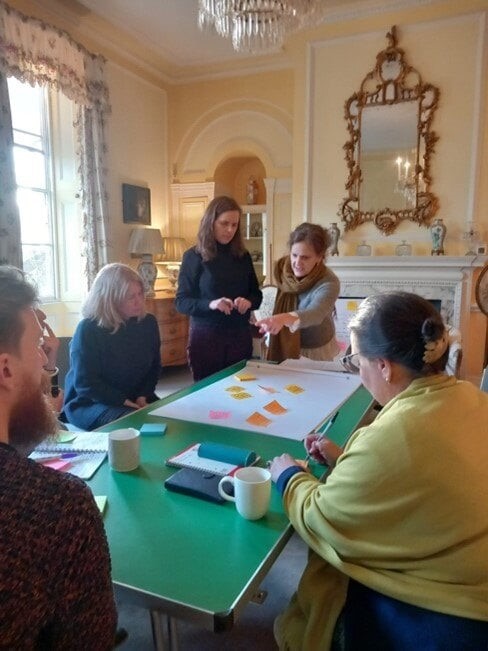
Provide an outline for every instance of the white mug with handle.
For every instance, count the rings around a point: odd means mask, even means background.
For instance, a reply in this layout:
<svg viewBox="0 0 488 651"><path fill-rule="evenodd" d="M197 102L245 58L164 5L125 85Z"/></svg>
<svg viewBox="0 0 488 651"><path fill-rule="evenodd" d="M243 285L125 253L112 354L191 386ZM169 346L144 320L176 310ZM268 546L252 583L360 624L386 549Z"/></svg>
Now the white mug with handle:
<svg viewBox="0 0 488 651"><path fill-rule="evenodd" d="M271 474L269 470L262 468L251 466L238 469L233 475L226 475L220 481L218 487L219 493L224 499L235 502L238 513L243 517L250 520L255 520L264 516L268 510L269 506L271 491ZM234 486L234 497L224 491L225 484L230 484Z"/></svg>

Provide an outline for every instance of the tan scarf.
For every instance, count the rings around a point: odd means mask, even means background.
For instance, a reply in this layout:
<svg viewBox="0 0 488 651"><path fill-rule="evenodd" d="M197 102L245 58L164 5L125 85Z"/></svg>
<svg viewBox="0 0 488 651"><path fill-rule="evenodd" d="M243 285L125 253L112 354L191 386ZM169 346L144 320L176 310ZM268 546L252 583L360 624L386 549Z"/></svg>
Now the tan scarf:
<svg viewBox="0 0 488 651"><path fill-rule="evenodd" d="M298 296L312 288L327 275L326 267L322 263L317 264L309 274L302 278L298 278L294 275L291 265L289 256L285 256L277 261L274 268L274 274L278 288L273 314L279 314L296 311L298 304ZM283 327L277 335L271 335L267 356L267 360L278 362L291 358L299 358L301 345L300 331L290 332L289 327Z"/></svg>

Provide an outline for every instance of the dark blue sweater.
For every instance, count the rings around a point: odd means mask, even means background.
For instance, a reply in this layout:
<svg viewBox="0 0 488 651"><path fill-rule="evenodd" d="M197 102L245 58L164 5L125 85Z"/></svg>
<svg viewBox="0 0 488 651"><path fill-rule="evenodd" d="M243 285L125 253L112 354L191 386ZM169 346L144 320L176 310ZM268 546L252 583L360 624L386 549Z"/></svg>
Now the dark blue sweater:
<svg viewBox="0 0 488 651"><path fill-rule="evenodd" d="M232 254L230 245L217 244L217 256L212 260L205 262L195 248L188 249L184 254L178 280L178 287L175 304L178 311L189 316L198 324L227 328L238 328L249 327L250 311L258 308L261 303L262 295L249 252L238 258ZM211 310L208 305L212 300L225 297L233 300L238 297L247 298L251 303L251 309L242 315L234 308L229 316L217 310Z"/></svg>
<svg viewBox="0 0 488 651"><path fill-rule="evenodd" d="M70 369L66 377L65 386L64 414L68 421L80 427L88 429L108 406L122 406L126 399L134 400L138 397L143 396L149 399L154 399L154 392L159 375L160 365L160 337L156 318L151 314L147 314L140 322L135 318L128 319L113 335L108 329L99 326L92 319L84 319L78 325L70 345Z"/></svg>

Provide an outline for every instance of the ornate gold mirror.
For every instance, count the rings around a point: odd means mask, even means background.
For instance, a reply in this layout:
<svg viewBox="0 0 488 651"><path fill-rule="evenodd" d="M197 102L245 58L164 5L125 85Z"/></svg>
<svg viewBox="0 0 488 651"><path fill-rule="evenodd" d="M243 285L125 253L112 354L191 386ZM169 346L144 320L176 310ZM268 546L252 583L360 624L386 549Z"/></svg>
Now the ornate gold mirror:
<svg viewBox="0 0 488 651"><path fill-rule="evenodd" d="M386 235L391 234L402 220L409 220L421 225L427 225L438 210L438 199L431 191L430 160L438 137L431 129L432 119L439 100L439 90L435 86L423 82L419 73L405 61L404 51L397 46L396 26L387 35L388 47L377 55L375 68L365 76L359 91L346 100L345 111L349 139L344 146L348 172L346 187L347 195L341 203L339 214L345 225L345 230L351 230L366 222L372 222Z"/></svg>

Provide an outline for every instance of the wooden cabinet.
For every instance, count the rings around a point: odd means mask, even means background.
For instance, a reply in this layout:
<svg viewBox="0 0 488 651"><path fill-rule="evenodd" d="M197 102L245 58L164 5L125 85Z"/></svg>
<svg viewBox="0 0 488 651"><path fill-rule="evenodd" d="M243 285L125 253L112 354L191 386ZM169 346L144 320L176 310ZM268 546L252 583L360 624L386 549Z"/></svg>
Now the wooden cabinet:
<svg viewBox="0 0 488 651"><path fill-rule="evenodd" d="M159 328L161 340L161 362L162 366L182 365L187 364L187 355L186 351L188 336L188 326L189 322L188 317L177 312L174 300L174 293L169 290L156 291L156 296L152 298L146 298L146 309L156 317Z"/></svg>

